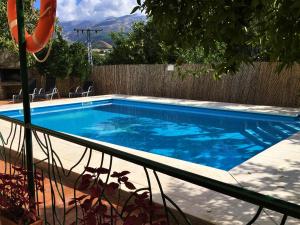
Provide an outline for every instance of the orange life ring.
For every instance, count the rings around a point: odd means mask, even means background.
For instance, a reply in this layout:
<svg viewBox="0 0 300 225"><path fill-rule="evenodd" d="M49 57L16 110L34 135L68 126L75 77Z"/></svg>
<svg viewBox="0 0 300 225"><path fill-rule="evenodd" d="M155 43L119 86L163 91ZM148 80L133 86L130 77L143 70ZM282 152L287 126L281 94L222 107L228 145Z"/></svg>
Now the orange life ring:
<svg viewBox="0 0 300 225"><path fill-rule="evenodd" d="M41 0L40 7L40 17L37 25L34 31L30 36L25 30L26 47L28 52L35 53L41 50L46 46L50 39L54 31L54 28L56 16L56 0ZM7 14L10 31L17 44L18 42L18 38L17 17L16 4L16 0L8 0L7 5Z"/></svg>

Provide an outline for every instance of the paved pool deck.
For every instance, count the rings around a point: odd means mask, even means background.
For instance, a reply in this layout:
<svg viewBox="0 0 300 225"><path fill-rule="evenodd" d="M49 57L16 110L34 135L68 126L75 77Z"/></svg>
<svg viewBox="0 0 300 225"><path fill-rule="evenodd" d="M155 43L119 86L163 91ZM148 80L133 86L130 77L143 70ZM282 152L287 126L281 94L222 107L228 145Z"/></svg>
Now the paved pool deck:
<svg viewBox="0 0 300 225"><path fill-rule="evenodd" d="M222 181L295 203L300 205L300 133L298 133L282 141L227 172L222 170L183 161L114 145L100 142L99 143L116 148L119 150L128 152L179 168L183 168L188 171ZM189 214L217 224L245 224L250 221L256 212L258 207L229 197L162 174L158 174L163 185L165 193L173 199L181 208L185 212ZM209 102L177 99L116 95L106 95L85 98L69 99L65 99L32 103L32 107L37 107L99 100L115 98L161 103L218 109L262 113L275 115L296 116L300 113L300 109L265 106L260 106L226 103ZM83 153L84 148L80 146L52 138L53 148L59 156L66 168L70 168L76 163ZM132 172L131 177L134 177L136 186L141 187L146 185L145 173L143 172L143 168L119 159L114 159L113 164L113 169L118 171L126 169ZM280 224L281 215L266 210L255 224ZM36 142L34 140L34 157L42 160L45 156ZM7 123L0 120L0 131L4 134L8 134L11 126ZM0 106L0 111L5 110L18 109L23 105L19 104L10 104ZM93 166L99 166L99 161L102 157L100 153L94 152L91 164ZM157 185L154 189L154 199L160 201L159 191ZM300 224L300 221L289 217L287 224ZM75 172L81 172L85 164L82 162L79 166L75 168ZM108 161L107 157L104 161Z"/></svg>

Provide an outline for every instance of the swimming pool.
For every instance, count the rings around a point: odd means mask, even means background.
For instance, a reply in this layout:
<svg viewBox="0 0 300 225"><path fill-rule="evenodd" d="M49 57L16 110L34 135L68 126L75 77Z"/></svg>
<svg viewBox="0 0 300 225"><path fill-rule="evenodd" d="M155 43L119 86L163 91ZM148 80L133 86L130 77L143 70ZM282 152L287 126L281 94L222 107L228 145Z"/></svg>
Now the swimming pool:
<svg viewBox="0 0 300 225"><path fill-rule="evenodd" d="M151 153L187 161L224 170L229 170L284 139L300 131L300 122L298 117L279 116L262 114L231 111L162 104L118 99L110 99L91 102L42 107L32 109L32 120L33 124L58 131L118 145ZM17 110L0 112L0 114L22 120L22 110Z"/></svg>

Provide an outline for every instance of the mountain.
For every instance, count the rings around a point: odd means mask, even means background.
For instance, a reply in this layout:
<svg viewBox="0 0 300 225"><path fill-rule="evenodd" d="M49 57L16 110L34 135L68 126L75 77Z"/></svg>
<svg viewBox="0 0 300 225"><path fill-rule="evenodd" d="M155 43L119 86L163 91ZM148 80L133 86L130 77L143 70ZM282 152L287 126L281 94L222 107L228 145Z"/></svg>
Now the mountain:
<svg viewBox="0 0 300 225"><path fill-rule="evenodd" d="M60 24L63 29L63 37L72 42L78 41L82 42L86 42L86 34L78 33L74 31L74 28L85 29L104 29L98 33L93 33L91 38L93 44L100 41L104 41L112 45L112 41L110 35L111 32L129 32L132 26L135 22L142 21L146 21L146 16L134 14L135 15L129 15L118 17L108 17L103 20L99 21L95 20L96 21L76 21L60 22Z"/></svg>

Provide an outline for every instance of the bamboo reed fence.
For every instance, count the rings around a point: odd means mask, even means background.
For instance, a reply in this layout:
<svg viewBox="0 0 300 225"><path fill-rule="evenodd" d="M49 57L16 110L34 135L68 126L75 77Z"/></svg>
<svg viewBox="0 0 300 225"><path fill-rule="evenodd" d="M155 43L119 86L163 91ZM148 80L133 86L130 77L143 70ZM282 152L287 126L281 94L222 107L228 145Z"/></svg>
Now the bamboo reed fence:
<svg viewBox="0 0 300 225"><path fill-rule="evenodd" d="M183 79L175 72L166 71L167 65L116 65L98 66L94 67L90 79L95 82L95 95L114 94L165 97L174 98L236 103L262 105L269 105L287 107L300 107L300 65L296 65L289 70L285 70L279 74L276 73L276 64L264 63L255 63L254 66L243 66L237 74L224 76L221 80L215 80L212 75L208 75L188 76ZM57 86L62 97L67 97L70 89L80 85L80 79L67 78L65 79L57 79ZM43 88L45 81L41 76L34 72L34 76L38 81L38 86ZM183 69L199 69L202 65L185 65Z"/></svg>
<svg viewBox="0 0 300 225"><path fill-rule="evenodd" d="M171 72L166 70L166 65L111 65L94 67L91 79L95 82L96 92L97 95L108 94L119 94L164 97L200 100L226 102L262 105L269 105L291 107L298 107L300 104L300 66L297 65L290 69L284 71L279 74L276 73L276 65L268 63L255 63L254 66L243 66L237 74L224 76L221 80L216 80L210 75L188 76L182 80L176 72ZM201 65L185 65L185 69L196 69L201 67Z"/></svg>

